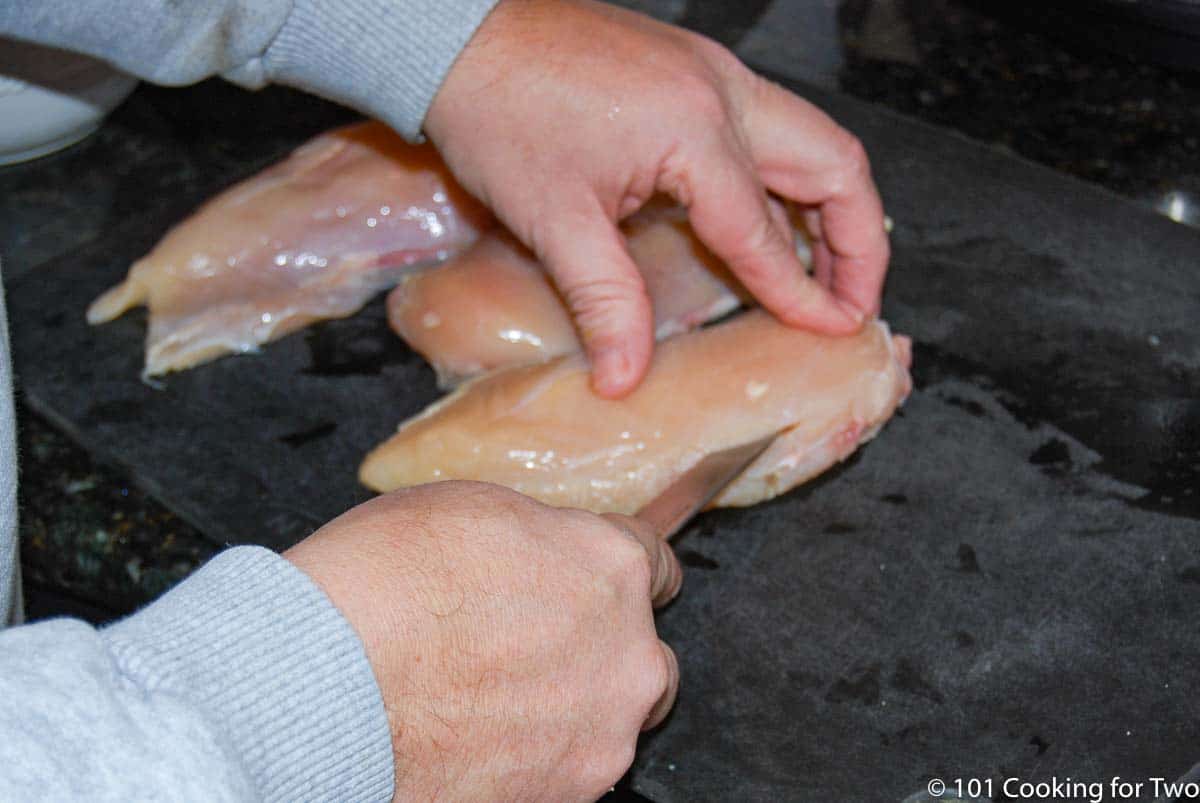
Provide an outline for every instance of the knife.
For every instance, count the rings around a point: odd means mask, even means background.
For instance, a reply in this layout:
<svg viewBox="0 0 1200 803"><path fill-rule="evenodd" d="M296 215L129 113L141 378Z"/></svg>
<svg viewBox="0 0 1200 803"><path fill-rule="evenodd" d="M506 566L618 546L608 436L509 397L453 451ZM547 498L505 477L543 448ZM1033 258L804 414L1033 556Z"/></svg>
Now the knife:
<svg viewBox="0 0 1200 803"><path fill-rule="evenodd" d="M651 526L663 540L672 538L693 516L699 512L723 490L774 442L777 432L759 440L709 454L675 480L663 491L634 515Z"/></svg>

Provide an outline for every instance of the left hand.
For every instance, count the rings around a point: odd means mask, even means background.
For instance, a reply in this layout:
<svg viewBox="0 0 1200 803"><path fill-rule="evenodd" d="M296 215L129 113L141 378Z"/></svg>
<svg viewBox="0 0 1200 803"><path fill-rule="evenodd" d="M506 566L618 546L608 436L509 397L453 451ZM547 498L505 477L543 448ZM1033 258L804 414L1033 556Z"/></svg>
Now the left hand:
<svg viewBox="0 0 1200 803"><path fill-rule="evenodd" d="M600 394L616 398L634 389L647 369L653 344L650 301L615 223L662 191L688 207L693 229L763 304L786 323L838 335L856 331L864 317L877 313L889 253L881 205L861 143L817 108L747 69L730 52L709 39L639 14L588 0L501 0L457 60L430 107L424 127L463 186L486 204L545 263L572 312L593 367L593 385ZM816 279L809 277L798 260L781 204L769 197L768 190L803 205L818 241L814 250Z"/></svg>

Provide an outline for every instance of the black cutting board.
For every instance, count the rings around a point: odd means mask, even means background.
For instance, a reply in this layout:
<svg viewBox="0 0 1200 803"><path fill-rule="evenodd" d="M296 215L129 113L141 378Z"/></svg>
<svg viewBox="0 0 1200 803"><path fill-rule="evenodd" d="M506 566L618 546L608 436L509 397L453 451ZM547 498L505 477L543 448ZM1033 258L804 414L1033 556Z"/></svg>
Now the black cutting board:
<svg viewBox="0 0 1200 803"><path fill-rule="evenodd" d="M805 488L757 508L705 514L683 535L678 548L688 568L684 595L659 618L661 633L680 654L684 682L675 714L639 751L632 785L655 800L901 800L933 778L1174 778L1200 759L1200 500L1200 235L1087 185L940 130L850 100L802 88L865 140L896 229L885 313L896 330L915 336L915 391L901 414L855 459ZM144 318L136 314L94 330L83 325L82 310L203 195L197 188L132 217L90 246L31 272L9 290L17 369L25 399L99 455L128 466L146 486L217 541L285 547L368 494L353 479L361 455L437 396L431 370L386 330L381 304L266 347L261 355L226 359L168 379L161 391L139 382ZM241 146L232 131L196 148Z"/></svg>

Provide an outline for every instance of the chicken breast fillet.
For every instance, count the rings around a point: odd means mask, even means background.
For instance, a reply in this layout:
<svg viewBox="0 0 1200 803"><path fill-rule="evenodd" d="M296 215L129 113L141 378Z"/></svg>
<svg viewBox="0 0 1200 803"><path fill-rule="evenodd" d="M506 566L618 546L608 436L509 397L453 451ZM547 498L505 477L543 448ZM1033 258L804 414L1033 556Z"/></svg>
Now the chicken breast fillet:
<svg viewBox="0 0 1200 803"><path fill-rule="evenodd" d="M437 480L470 479L502 484L550 504L606 512L634 513L706 454L779 433L777 441L716 499L716 506L747 506L783 493L847 457L885 423L909 392L910 340L890 334L884 322L870 322L856 336L833 338L787 328L763 311L751 311L722 324L675 337L660 343L647 379L629 397L616 401L601 399L590 390L587 362L577 354L540 365L511 368L475 379L408 422L366 458L358 475L364 484L380 492Z"/></svg>
<svg viewBox="0 0 1200 803"><path fill-rule="evenodd" d="M389 322L394 330L435 367L441 387L451 387L474 375L499 368L544 361L582 348L566 305L539 261L506 231L493 230L464 255L444 266L406 276L388 298ZM664 338L693 328L735 310L746 293L718 259L697 240L681 207L653 203L623 223L630 253L641 270L654 311L657 338Z"/></svg>
<svg viewBox="0 0 1200 803"><path fill-rule="evenodd" d="M111 320L137 304L150 307L144 374L156 375L193 366L228 353L255 351L258 346L317 320L351 315L375 294L394 285L405 271L449 258L473 243L490 218L454 181L432 147L410 145L381 123L368 122L328 132L305 144L281 162L224 191L166 234L148 255L133 265L125 280L96 299L86 314L92 324Z"/></svg>

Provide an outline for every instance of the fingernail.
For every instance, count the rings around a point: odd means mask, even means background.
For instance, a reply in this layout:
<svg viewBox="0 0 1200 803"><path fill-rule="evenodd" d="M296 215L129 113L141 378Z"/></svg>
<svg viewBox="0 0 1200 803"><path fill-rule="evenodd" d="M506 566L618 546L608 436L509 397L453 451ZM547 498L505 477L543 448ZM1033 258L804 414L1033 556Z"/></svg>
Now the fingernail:
<svg viewBox="0 0 1200 803"><path fill-rule="evenodd" d="M605 348L596 353L592 364L593 380L593 386L596 392L603 396L611 398L620 395L625 391L630 371L630 364L627 356L623 350L616 348Z"/></svg>
<svg viewBox="0 0 1200 803"><path fill-rule="evenodd" d="M857 326L861 326L866 317L866 313L852 303L842 299L837 299L837 304L839 308L844 314L848 318Z"/></svg>

